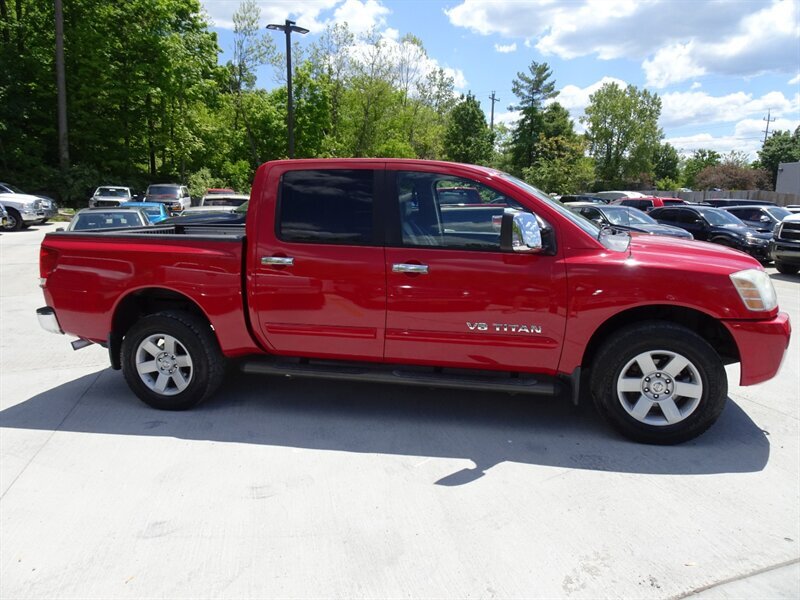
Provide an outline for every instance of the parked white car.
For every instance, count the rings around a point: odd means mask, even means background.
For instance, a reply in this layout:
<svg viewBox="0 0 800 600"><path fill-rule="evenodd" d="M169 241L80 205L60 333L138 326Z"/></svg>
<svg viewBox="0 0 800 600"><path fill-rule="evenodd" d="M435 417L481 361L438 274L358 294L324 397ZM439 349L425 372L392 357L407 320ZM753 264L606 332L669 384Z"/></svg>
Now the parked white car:
<svg viewBox="0 0 800 600"><path fill-rule="evenodd" d="M0 202L5 208L8 215L6 223L3 227L5 230L18 231L23 228L32 225L44 224L48 219L57 215L58 211L57 204L49 198L24 193L18 188L7 183L0 182Z"/></svg>
<svg viewBox="0 0 800 600"><path fill-rule="evenodd" d="M611 201L623 198L643 198L647 196L639 192L629 191L604 191L602 192L591 193L592 196L601 198L606 200Z"/></svg>
<svg viewBox="0 0 800 600"><path fill-rule="evenodd" d="M130 188L126 187L106 185L97 188L89 201L89 207L115 207L125 202L131 201L132 195Z"/></svg>

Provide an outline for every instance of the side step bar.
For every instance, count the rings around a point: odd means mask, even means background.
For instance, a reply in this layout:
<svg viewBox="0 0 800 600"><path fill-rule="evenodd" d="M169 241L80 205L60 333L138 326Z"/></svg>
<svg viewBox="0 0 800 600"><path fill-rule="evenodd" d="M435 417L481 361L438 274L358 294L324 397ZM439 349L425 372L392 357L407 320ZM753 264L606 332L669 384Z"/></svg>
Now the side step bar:
<svg viewBox="0 0 800 600"><path fill-rule="evenodd" d="M286 359L260 358L247 360L241 364L241 370L246 373L350 381L360 381L378 383L386 383L470 390L484 390L552 396L557 395L563 390L557 379L531 375L526 373L516 373L443 368L344 362L309 359Z"/></svg>

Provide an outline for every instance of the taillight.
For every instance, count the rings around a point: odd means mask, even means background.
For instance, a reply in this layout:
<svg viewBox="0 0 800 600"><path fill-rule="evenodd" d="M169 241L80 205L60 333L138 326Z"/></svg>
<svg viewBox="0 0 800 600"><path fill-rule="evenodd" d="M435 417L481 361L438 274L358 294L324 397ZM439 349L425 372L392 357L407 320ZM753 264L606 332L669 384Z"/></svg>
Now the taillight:
<svg viewBox="0 0 800 600"><path fill-rule="evenodd" d="M44 282L56 267L58 256L58 252L54 249L45 247L43 244L40 250L40 285L44 286Z"/></svg>

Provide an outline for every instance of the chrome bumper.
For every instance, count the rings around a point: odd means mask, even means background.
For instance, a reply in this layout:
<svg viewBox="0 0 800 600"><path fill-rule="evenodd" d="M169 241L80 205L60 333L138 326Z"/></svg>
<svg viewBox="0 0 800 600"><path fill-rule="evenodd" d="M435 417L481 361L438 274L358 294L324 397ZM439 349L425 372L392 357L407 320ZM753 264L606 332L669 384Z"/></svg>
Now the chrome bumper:
<svg viewBox="0 0 800 600"><path fill-rule="evenodd" d="M47 307L44 307L37 309L36 313L40 326L47 331L52 333L61 334L65 333L61 329L56 316L54 309Z"/></svg>

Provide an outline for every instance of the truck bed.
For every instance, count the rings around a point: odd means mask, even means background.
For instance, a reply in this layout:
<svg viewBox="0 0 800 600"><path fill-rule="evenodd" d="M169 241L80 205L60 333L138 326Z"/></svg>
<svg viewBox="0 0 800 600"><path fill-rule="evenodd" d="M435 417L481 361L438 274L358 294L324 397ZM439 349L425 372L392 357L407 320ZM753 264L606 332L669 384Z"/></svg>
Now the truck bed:
<svg viewBox="0 0 800 600"><path fill-rule="evenodd" d="M196 307L215 327L223 352L230 355L258 352L247 329L244 303L243 278L245 225L204 225L171 225L70 232L48 233L42 244L42 276L46 282L43 289L48 305L58 307L58 317L62 330L99 343L106 343L117 319L127 311L136 311L130 306L158 303L167 307L179 299Z"/></svg>

